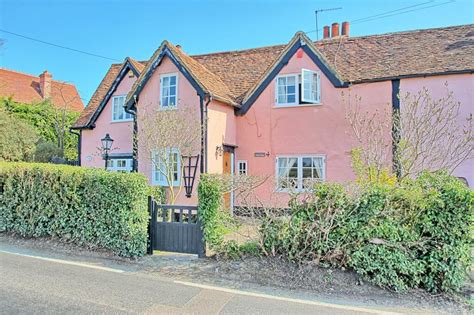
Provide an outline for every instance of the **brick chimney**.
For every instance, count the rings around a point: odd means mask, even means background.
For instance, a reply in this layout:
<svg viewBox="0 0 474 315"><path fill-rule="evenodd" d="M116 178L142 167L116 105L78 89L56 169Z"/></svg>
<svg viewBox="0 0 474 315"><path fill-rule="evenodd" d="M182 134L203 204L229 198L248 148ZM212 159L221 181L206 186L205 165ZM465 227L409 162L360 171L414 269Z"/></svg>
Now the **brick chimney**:
<svg viewBox="0 0 474 315"><path fill-rule="evenodd" d="M330 37L330 30L329 26L324 26L323 31L323 39L326 39Z"/></svg>
<svg viewBox="0 0 474 315"><path fill-rule="evenodd" d="M339 35L339 23L333 23L332 26L331 32L331 36L332 38L340 36Z"/></svg>
<svg viewBox="0 0 474 315"><path fill-rule="evenodd" d="M51 94L52 74L46 70L39 76L40 80L40 89L43 100L44 99L50 98Z"/></svg>
<svg viewBox="0 0 474 315"><path fill-rule="evenodd" d="M343 36L347 36L347 37L349 36L349 32L350 28L349 22L346 21L342 23L342 28L341 35Z"/></svg>

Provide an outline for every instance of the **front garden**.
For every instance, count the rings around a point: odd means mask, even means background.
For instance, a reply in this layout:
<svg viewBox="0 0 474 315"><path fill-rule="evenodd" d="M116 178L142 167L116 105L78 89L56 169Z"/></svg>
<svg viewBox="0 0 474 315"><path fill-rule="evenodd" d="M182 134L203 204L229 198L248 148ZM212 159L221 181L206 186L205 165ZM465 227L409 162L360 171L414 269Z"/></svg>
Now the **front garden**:
<svg viewBox="0 0 474 315"><path fill-rule="evenodd" d="M474 210L474 193L459 180L443 172L424 173L416 179L405 179L399 182L368 183L345 187L338 184L318 183L303 194L295 194L286 210L257 207L244 218L232 217L223 206L222 198L228 179L212 175L202 175L197 190L199 198L199 215L208 249L219 258L238 260L248 256L284 260L297 266L352 270L362 278L382 287L402 291L412 288L422 288L430 292L456 292L463 284L467 269L472 265L471 250L473 244L472 229ZM147 207L147 196L152 195L162 198L162 191L150 188L145 177L140 174L111 173L101 170L48 164L0 163L0 232L7 232L27 237L52 237L65 242L87 247L107 249L120 256L137 257L145 255L147 248L149 215ZM233 232L242 230L242 221L253 229L251 239L237 240L228 238Z"/></svg>
<svg viewBox="0 0 474 315"><path fill-rule="evenodd" d="M239 224L228 218L220 208L220 191L224 185L221 177L207 176L199 183L200 215L203 221L206 241L218 257L235 258L259 255L283 259L301 266L316 265L321 267L351 269L361 277L379 286L399 291L420 287L431 292L451 292L460 290L472 261L470 253L473 241L471 232L474 212L474 193L459 180L443 172L432 173L424 173L415 180L407 179L400 182L362 184L350 189L341 185L325 183L317 184L303 196L299 193L292 197L288 211L257 208L251 216L259 226L258 232L253 239L242 242L225 239L225 234L239 228Z"/></svg>

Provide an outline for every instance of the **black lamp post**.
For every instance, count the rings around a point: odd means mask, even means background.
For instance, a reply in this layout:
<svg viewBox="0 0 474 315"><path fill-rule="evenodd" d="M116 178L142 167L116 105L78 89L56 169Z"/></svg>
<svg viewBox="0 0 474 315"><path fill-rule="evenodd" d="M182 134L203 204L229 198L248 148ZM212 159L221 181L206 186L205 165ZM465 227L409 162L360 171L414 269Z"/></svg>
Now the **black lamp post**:
<svg viewBox="0 0 474 315"><path fill-rule="evenodd" d="M102 145L102 149L104 153L105 166L105 170L107 170L107 164L109 156L109 151L110 151L114 140L112 139L108 133L107 133L105 137L101 139Z"/></svg>
<svg viewBox="0 0 474 315"><path fill-rule="evenodd" d="M191 155L187 156L183 155L182 160L184 165L183 170L183 177L186 197L191 198L195 177L200 155L196 155Z"/></svg>

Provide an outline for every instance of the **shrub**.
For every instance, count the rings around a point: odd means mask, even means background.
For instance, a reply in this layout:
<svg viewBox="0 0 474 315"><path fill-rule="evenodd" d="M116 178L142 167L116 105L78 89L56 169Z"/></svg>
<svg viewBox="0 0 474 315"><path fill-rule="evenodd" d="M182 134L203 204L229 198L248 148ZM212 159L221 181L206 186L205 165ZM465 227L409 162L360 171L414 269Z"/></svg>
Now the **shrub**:
<svg viewBox="0 0 474 315"><path fill-rule="evenodd" d="M415 182L425 191L427 206L416 222L416 228L420 236L427 241L419 257L424 261L427 270L422 279L422 285L428 290L433 292L457 290L461 287L468 267L472 264L471 251L473 240L472 230L474 214L474 192L457 178L450 176L446 172L424 173Z"/></svg>
<svg viewBox="0 0 474 315"><path fill-rule="evenodd" d="M376 182L364 183L356 193L349 194L340 186L333 184L317 184L312 198L303 202L296 199L291 202L291 213L290 217L264 218L261 229L264 253L268 255L279 255L297 263L312 262L352 267L357 273L377 285L400 291L415 287L422 287L431 292L458 290L463 283L467 268L471 265L470 250L474 242L470 233L474 214L474 193L460 181L444 172L425 173L415 180L407 179L397 184Z"/></svg>
<svg viewBox="0 0 474 315"><path fill-rule="evenodd" d="M201 222L205 241L211 248L216 247L222 244L224 237L224 228L219 219L220 217L220 209L222 205L222 183L217 176L202 174L198 186L198 201L199 199L198 207L199 209L198 214L200 222Z"/></svg>
<svg viewBox="0 0 474 315"><path fill-rule="evenodd" d="M0 195L0 232L14 232L26 237L52 236L81 245L108 249L119 255L130 257L141 256L146 252L148 219L147 204L148 187L146 178L139 174L112 173L97 169L90 169L60 165L19 163L0 163L0 173L4 191Z"/></svg>
<svg viewBox="0 0 474 315"><path fill-rule="evenodd" d="M61 158L63 154L60 148L57 147L57 145L51 142L43 141L40 140L37 144L36 146L36 150L34 156L35 163L36 162L41 162L46 163L50 162L55 158Z"/></svg>
<svg viewBox="0 0 474 315"><path fill-rule="evenodd" d="M33 157L38 136L35 129L20 119L13 117L0 106L0 161L30 161Z"/></svg>

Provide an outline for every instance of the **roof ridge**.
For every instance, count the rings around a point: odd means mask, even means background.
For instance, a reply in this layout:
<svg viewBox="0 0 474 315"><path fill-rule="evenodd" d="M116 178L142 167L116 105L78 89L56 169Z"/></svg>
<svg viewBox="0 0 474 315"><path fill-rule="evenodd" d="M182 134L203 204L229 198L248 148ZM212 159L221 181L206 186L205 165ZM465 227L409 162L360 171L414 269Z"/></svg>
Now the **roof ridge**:
<svg viewBox="0 0 474 315"><path fill-rule="evenodd" d="M321 39L317 41L311 41L318 45L319 44L328 44L339 40L342 38L349 40L356 39L374 37L381 37L390 35L401 34L410 34L420 32L431 31L443 29L450 29L454 28L465 27L474 25L472 22L468 24L454 25L450 26L430 28L412 30L391 32L384 33L378 34L373 34L357 36L352 36L344 37L340 36L332 38L325 39ZM226 51L222 51L207 53L192 55L187 56L194 57L201 57L213 55L218 55L236 53L241 53L253 50L267 49L276 47L281 46L286 46L286 44L277 44L271 45L249 48L233 50Z"/></svg>
<svg viewBox="0 0 474 315"><path fill-rule="evenodd" d="M0 70L2 70L10 72L19 74L30 77L40 79L40 77L27 73L15 70L9 69L2 67L0 67ZM74 84L66 81L57 80L53 79L52 82L58 83L71 85L74 86Z"/></svg>
<svg viewBox="0 0 474 315"><path fill-rule="evenodd" d="M463 27L474 26L474 23L468 23L470 24L452 25L453 26L440 27L420 29L401 31L390 32L378 34L363 35L357 36L340 36L332 38L323 39L316 41L312 42L318 44L323 43L321 44L327 43L334 42L340 39L340 38L344 38L348 40L355 39L361 39L375 37L383 37L393 35L398 35L418 33L432 31L440 30L444 30Z"/></svg>

